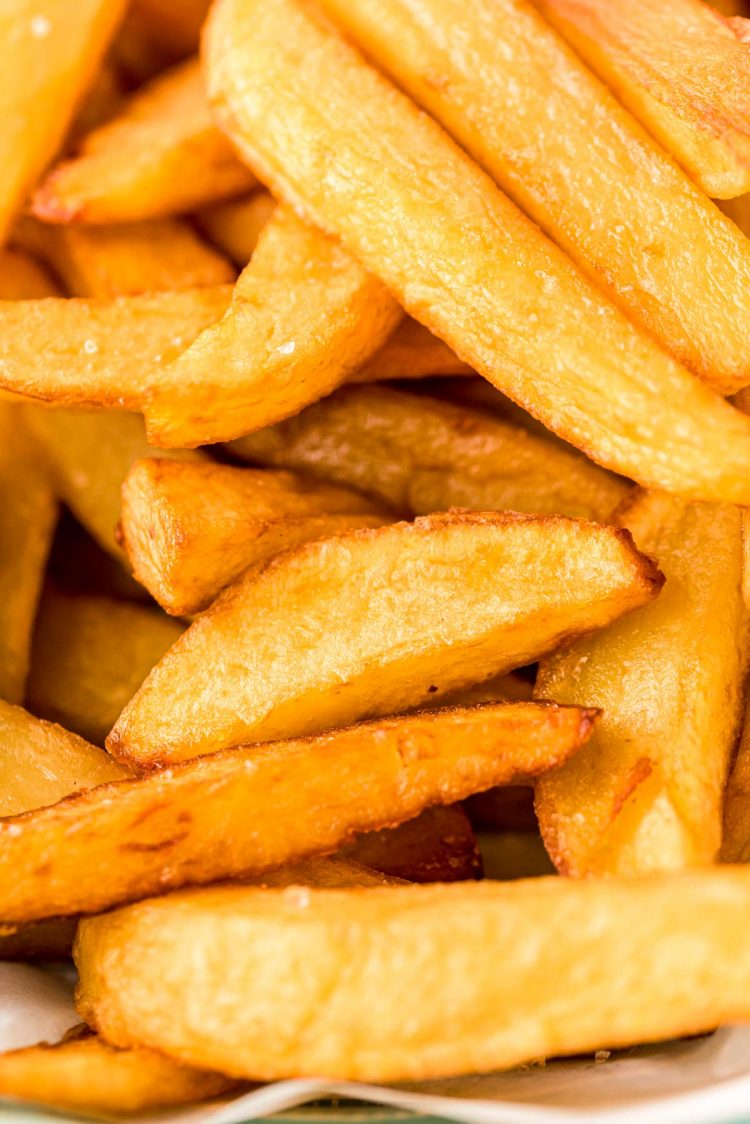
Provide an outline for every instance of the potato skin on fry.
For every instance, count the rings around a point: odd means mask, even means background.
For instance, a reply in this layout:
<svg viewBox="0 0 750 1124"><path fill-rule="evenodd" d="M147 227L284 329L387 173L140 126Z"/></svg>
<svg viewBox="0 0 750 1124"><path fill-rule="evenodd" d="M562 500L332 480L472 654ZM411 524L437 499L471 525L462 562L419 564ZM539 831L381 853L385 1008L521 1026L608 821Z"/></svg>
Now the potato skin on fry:
<svg viewBox="0 0 750 1124"><path fill-rule="evenodd" d="M552 877L502 884L492 882L347 891L218 887L148 901L81 923L76 944L79 1011L120 1046L140 1041L190 1064L219 1067L237 1076L268 1079L314 1075L372 1081L421 1079L502 1069L540 1057L587 1052L698 1033L750 1017L750 955L745 934L750 901L750 871L744 868L716 868L702 872L648 879L574 881ZM404 986L408 982L408 1018L404 1018Z"/></svg>
<svg viewBox="0 0 750 1124"><path fill-rule="evenodd" d="M394 826L412 818L433 804L452 804L474 792L549 768L575 752L590 734L596 712L547 704L519 703L431 712L376 721L309 738L230 750L120 784L107 785L34 814L0 822L0 917L11 922L107 909L113 905L188 884L259 875L311 855L337 851L359 833Z"/></svg>
<svg viewBox="0 0 750 1124"><path fill-rule="evenodd" d="M662 494L642 493L624 504L617 518L629 528L640 547L658 558L667 578L659 600L541 662L535 696L598 706L604 711L593 740L576 760L541 779L536 787L536 808L546 847L561 873L575 876L646 873L714 862L721 842L722 795L739 725L746 660L746 624L743 597L742 513L738 508L691 504Z"/></svg>
<svg viewBox="0 0 750 1124"><path fill-rule="evenodd" d="M123 485L120 528L123 544L136 577L168 613L188 617L206 608L224 588L251 566L261 564L285 550L328 535L360 527L379 525L387 521L367 499L346 489L319 483L297 474L282 471L243 469L204 461L188 462L152 458L135 461Z"/></svg>
<svg viewBox="0 0 750 1124"><path fill-rule="evenodd" d="M106 742L114 756L146 767L183 760L233 745L313 733L365 717L394 713L529 662L557 646L562 639L597 628L656 596L663 580L654 563L634 549L628 536L611 528L569 520L502 513L457 512L421 518L413 523L352 532L298 548L241 577L197 620L157 666L124 711Z"/></svg>
<svg viewBox="0 0 750 1124"><path fill-rule="evenodd" d="M750 422L705 388L607 300L560 251L537 230L432 120L377 72L310 7L295 0L217 0L204 37L210 100L233 143L275 192L321 228L339 236L346 247L389 288L406 310L448 344L458 356L544 423L600 463L643 483L697 499L750 503ZM330 174L331 152L336 153L336 175Z"/></svg>

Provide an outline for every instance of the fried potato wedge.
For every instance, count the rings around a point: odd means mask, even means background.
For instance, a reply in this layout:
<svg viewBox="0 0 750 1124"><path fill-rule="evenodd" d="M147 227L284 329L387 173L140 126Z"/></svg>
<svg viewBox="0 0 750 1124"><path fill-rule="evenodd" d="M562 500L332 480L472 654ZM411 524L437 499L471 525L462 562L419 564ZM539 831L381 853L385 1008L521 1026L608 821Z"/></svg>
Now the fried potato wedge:
<svg viewBox="0 0 750 1124"><path fill-rule="evenodd" d="M742 698L745 619L742 594L742 516L738 508L688 504L663 494L641 494L621 515L640 547L657 558L668 579L658 601L542 662L535 696L567 702L573 699L604 710L596 735L578 760L540 781L536 793L537 813L546 846L559 871L571 875L638 874L712 862L720 846L722 797L738 727Z"/></svg>
<svg viewBox="0 0 750 1124"><path fill-rule="evenodd" d="M18 246L0 248L0 300L20 300L30 298L39 298L59 295L59 289L47 272L35 258Z"/></svg>
<svg viewBox="0 0 750 1124"><path fill-rule="evenodd" d="M59 961L71 958L74 938L78 922L76 918L55 918L17 926L0 924L0 961L18 960L27 961Z"/></svg>
<svg viewBox="0 0 750 1124"><path fill-rule="evenodd" d="M12 922L91 912L184 885L260 874L312 855L337 851L357 834L398 825L436 804L452 804L476 791L548 769L578 750L589 736L596 711L519 702L440 711L380 720L306 739L242 747L114 785L105 785L48 809L0 822L0 917Z"/></svg>
<svg viewBox="0 0 750 1124"><path fill-rule="evenodd" d="M0 13L0 40L7 45L3 82L0 86L0 118L3 122L0 158L3 174L0 196L0 243L5 241L11 224L38 177L60 146L81 100L93 78L125 9L125 0L84 0L73 7L64 0L15 0Z"/></svg>
<svg viewBox="0 0 750 1124"><path fill-rule="evenodd" d="M58 515L58 508L49 475L38 461L33 446L23 428L18 405L0 401L0 698L15 703L22 703L29 665L32 631L47 560Z"/></svg>
<svg viewBox="0 0 750 1124"><path fill-rule="evenodd" d="M36 625L25 705L36 715L59 724L100 746L119 714L150 671L182 633L183 628L155 608L101 597L73 596L49 589L42 600Z"/></svg>
<svg viewBox="0 0 750 1124"><path fill-rule="evenodd" d="M128 771L101 750L59 726L37 719L23 709L0 700L0 816L7 817L52 804L70 794L128 776Z"/></svg>
<svg viewBox="0 0 750 1124"><path fill-rule="evenodd" d="M0 302L0 387L58 405L92 405L120 409L140 409L148 386L160 365L168 363L207 327L221 318L231 298L231 286L222 285L160 293L148 293L99 301L80 298L58 298Z"/></svg>
<svg viewBox="0 0 750 1124"><path fill-rule="evenodd" d="M599 462L642 483L703 500L750 503L750 420L733 411L623 315L507 198L440 128L363 59L333 28L298 0L217 0L204 37L210 97L220 121L240 153L274 191L321 228L340 237L344 245L385 284L407 311L445 341L457 355L544 423ZM337 175L329 175L331 151L336 151Z"/></svg>
<svg viewBox="0 0 750 1124"><path fill-rule="evenodd" d="M200 334L167 369L153 376L144 405L148 437L156 445L186 447L226 440L284 419L334 390L380 348L404 314L386 288L334 242L296 217L291 210L278 209L262 233L256 251L237 282L230 305L223 319Z"/></svg>
<svg viewBox="0 0 750 1124"><path fill-rule="evenodd" d="M525 0L323 0L322 5L419 104L437 118L535 222L632 318L713 388L725 393L750 381L750 369L745 326L750 316L750 243L727 226L717 209L601 85ZM691 35L684 50L692 67L699 36L678 24L681 11L706 8L695 0L678 0L662 5L592 0L577 7L561 0L560 9L605 9L613 23L620 7L626 24L636 8L645 8L672 59L676 35ZM735 74L744 91L747 154L750 159L750 76ZM701 18L719 38L733 38L716 17L704 12ZM715 73L716 56L697 65ZM743 73L750 67L750 49L744 48ZM708 128L721 127L712 117Z"/></svg>
<svg viewBox="0 0 750 1124"><path fill-rule="evenodd" d="M216 245L240 268L244 268L251 259L261 234L278 205L272 196L264 190L259 190L248 196L216 203L202 210L195 216L198 227L208 239Z"/></svg>
<svg viewBox="0 0 750 1124"><path fill-rule="evenodd" d="M750 872L745 868L717 868L688 874L624 880L533 879L504 885L490 882L348 890L212 888L182 892L81 922L76 943L79 1011L109 1040L123 1047L140 1042L189 1064L219 1068L236 1076L269 1079L318 1075L370 1081L422 1079L507 1068L541 1057L580 1053L711 1031L718 1024L750 1019L750 957L745 925L750 907ZM408 1019L404 1018L404 981L410 981ZM211 1015L219 1005L223 1014L220 1034ZM290 1003L289 980L296 981Z"/></svg>
<svg viewBox="0 0 750 1124"><path fill-rule="evenodd" d="M165 217L194 210L214 201L250 190L257 180L238 160L226 139L214 125L206 101L198 60L191 60L158 77L131 97L115 117L83 138L78 155L55 166L33 196L33 212L46 222L122 223Z"/></svg>
<svg viewBox="0 0 750 1124"><path fill-rule="evenodd" d="M80 522L105 550L119 561L123 561L123 551L114 534L120 517L121 488L131 466L139 458L156 456L192 460L202 460L202 454L188 450L156 451L147 444L142 417L134 414L106 411L50 410L32 406L25 410L25 421L51 470L54 489Z"/></svg>
<svg viewBox="0 0 750 1124"><path fill-rule="evenodd" d="M750 86L748 49L727 21L699 0L661 0L657 5L645 0L534 0L541 11L652 134L676 158L708 196L728 199L750 190Z"/></svg>
<svg viewBox="0 0 750 1124"><path fill-rule="evenodd" d="M14 238L46 262L63 281L68 292L74 296L101 298L220 285L232 282L235 275L232 266L221 254L203 241L188 223L175 219L156 220L117 226L51 225L27 218L16 227Z"/></svg>
<svg viewBox="0 0 750 1124"><path fill-rule="evenodd" d="M205 1100L229 1091L237 1082L218 1073L193 1068L169 1059L162 1054L138 1047L121 1049L108 1045L100 1037L84 1035L67 1039L55 1045L37 1045L0 1054L0 1096L49 1106L57 1110L101 1112L118 1114Z"/></svg>
<svg viewBox="0 0 750 1124"><path fill-rule="evenodd" d="M633 548L629 535L596 524L507 513L465 513L436 515L372 530L357 531L308 544L242 576L196 621L157 666L124 711L106 742L114 756L148 766L174 762L247 742L310 734L369 716L394 713L529 662L556 647L563 638L599 628L657 595L663 579L653 562Z"/></svg>
<svg viewBox="0 0 750 1124"><path fill-rule="evenodd" d="M468 816L460 805L429 807L417 817L395 828L388 828L361 835L341 853L356 861L385 874L411 882L449 882L480 878L482 871L482 860Z"/></svg>
<svg viewBox="0 0 750 1124"><path fill-rule="evenodd" d="M182 461L152 458L135 461L122 487L121 538L135 576L169 614L188 617L207 607L224 587L239 577L246 568L266 561L285 550L345 530L378 525L388 521L367 499L344 488L320 483L293 472L239 468L203 461Z"/></svg>
<svg viewBox="0 0 750 1124"><path fill-rule="evenodd" d="M497 417L425 396L417 397L388 387L346 388L279 425L243 437L231 444L232 451L245 459L286 468L295 468L369 493L402 513L424 514L457 506L483 510L512 510L606 520L628 491L628 485L566 447L551 442Z"/></svg>

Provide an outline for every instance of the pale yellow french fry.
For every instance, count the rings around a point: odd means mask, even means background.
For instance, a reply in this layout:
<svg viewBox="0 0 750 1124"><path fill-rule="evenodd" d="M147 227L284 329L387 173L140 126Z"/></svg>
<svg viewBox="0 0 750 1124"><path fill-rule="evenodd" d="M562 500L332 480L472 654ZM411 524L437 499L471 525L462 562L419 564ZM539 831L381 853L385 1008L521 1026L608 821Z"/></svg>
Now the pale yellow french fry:
<svg viewBox="0 0 750 1124"><path fill-rule="evenodd" d="M233 282L235 274L231 264L217 251L205 243L188 223L175 219L154 220L115 226L53 225L26 218L16 227L14 238L46 262L63 282L71 296L101 298L220 285Z"/></svg>
<svg viewBox="0 0 750 1124"><path fill-rule="evenodd" d="M308 6L296 0L217 0L204 38L210 96L218 118L238 149L274 192L323 228L338 235L346 247L382 280L406 309L452 347L456 354L551 428L603 464L638 481L706 500L750 503L750 422L704 387L608 301L551 242L546 239L429 117L423 114ZM327 174L332 150L336 152L337 176Z"/></svg>
<svg viewBox="0 0 750 1124"><path fill-rule="evenodd" d="M319 538L358 527L377 526L388 521L383 512L362 496L341 487L322 484L300 475L281 471L244 469L202 461L147 459L135 461L122 487L121 539L135 576L168 613L189 617L207 607L223 589L251 566L261 564L285 550Z"/></svg>
<svg viewBox="0 0 750 1124"><path fill-rule="evenodd" d="M170 447L190 447L229 439L287 417L334 390L378 350L403 316L400 307L384 286L326 236L301 221L289 210L279 209L262 232L255 253L238 280L225 317L204 331L170 365L151 378L143 406L149 438L154 444Z"/></svg>
<svg viewBox="0 0 750 1124"><path fill-rule="evenodd" d="M656 5L647 0L533 0L543 13L665 148L671 153L710 197L729 198L750 191L750 79L748 75L749 49L727 21L700 0L662 0Z"/></svg>
<svg viewBox="0 0 750 1124"><path fill-rule="evenodd" d="M97 745L101 745L122 709L137 690L150 671L182 633L183 627L154 608L102 597L73 595L49 589L41 601L34 639L26 699L26 704L35 715L60 724Z"/></svg>
<svg viewBox="0 0 750 1124"><path fill-rule="evenodd" d="M7 47L0 91L0 119L3 123L0 145L0 165L4 169L0 194L0 242L5 241L13 221L38 177L60 147L80 102L95 75L126 6L126 0L84 0L72 7L66 0L14 0L0 12L0 39Z"/></svg>
<svg viewBox="0 0 750 1124"><path fill-rule="evenodd" d="M509 194L622 309L713 388L725 393L750 381L746 326L750 313L750 242L728 227L720 213L575 56L525 0L321 0L324 7L400 85L441 122ZM750 77L747 83L750 128ZM705 286L707 274L716 283Z"/></svg>
<svg viewBox="0 0 750 1124"><path fill-rule="evenodd" d="M198 618L151 674L121 716L106 743L115 755L147 766L182 760L246 742L309 734L372 715L394 713L532 661L567 637L601 627L657 595L662 579L654 563L634 549L629 536L603 525L552 517L463 512L424 517L415 522L338 535L283 554L259 571L249 571Z"/></svg>
<svg viewBox="0 0 750 1124"><path fill-rule="evenodd" d="M628 491L626 482L603 471L572 450L485 413L427 397L419 397L388 387L345 388L280 424L233 441L231 451L247 460L301 470L373 495L400 512L420 515L455 507L522 511L606 520Z"/></svg>
<svg viewBox="0 0 750 1124"><path fill-rule="evenodd" d="M190 211L220 199L247 191L256 183L254 176L239 162L226 139L214 125L205 100L202 75L196 59L159 76L129 99L115 117L84 137L78 155L55 166L33 196L33 213L47 222L121 223L168 216Z"/></svg>
<svg viewBox="0 0 750 1124"><path fill-rule="evenodd" d="M484 883L349 890L218 888L188 891L144 902L82 922L77 936L78 1008L109 1040L123 1046L142 1042L188 1064L218 1067L237 1076L265 1079L321 1075L378 1082L486 1072L556 1055L585 1053L711 1031L718 1025L750 1020L750 951L747 940L750 871L745 868L716 868L690 874L622 880L531 879L510 884ZM216 1033L216 1007L222 1011L221 1030Z"/></svg>
<svg viewBox="0 0 750 1124"><path fill-rule="evenodd" d="M666 495L643 493L620 514L640 548L658 559L667 581L658 601L541 662L535 696L602 707L603 715L591 743L576 761L538 784L536 798L537 813L547 848L559 870L573 876L644 873L712 862L721 843L722 796L738 729L744 670L745 613L742 595L742 518L737 508L687 504Z"/></svg>

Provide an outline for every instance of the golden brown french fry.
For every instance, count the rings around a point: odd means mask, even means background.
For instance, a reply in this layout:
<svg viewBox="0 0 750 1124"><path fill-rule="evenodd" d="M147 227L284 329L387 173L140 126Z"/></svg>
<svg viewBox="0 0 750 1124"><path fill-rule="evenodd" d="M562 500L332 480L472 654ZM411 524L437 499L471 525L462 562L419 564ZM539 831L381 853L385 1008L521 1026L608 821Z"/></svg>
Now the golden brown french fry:
<svg viewBox="0 0 750 1124"><path fill-rule="evenodd" d="M16 703L22 703L29 665L32 630L48 555L57 519L58 509L49 475L40 464L27 434L17 405L0 401L0 698Z"/></svg>
<svg viewBox="0 0 750 1124"><path fill-rule="evenodd" d="M128 776L128 771L101 750L59 726L37 719L23 709L0 700L0 816L6 817L51 804L72 793Z"/></svg>
<svg viewBox="0 0 750 1124"><path fill-rule="evenodd" d="M502 1069L545 1056L580 1053L694 1034L750 1017L750 960L745 925L750 907L750 872L745 868L717 868L688 874L625 880L532 879L504 885L490 882L348 890L265 890L248 887L221 887L187 891L82 921L76 942L79 1011L110 1040L122 1046L140 1042L194 1065L219 1067L237 1076L270 1079L311 1075L377 1081L417 1079ZM212 1014L219 1004L223 1016L219 1034ZM409 981L408 1018L404 1018L405 980ZM289 1002L289 979L295 979L294 1002Z"/></svg>
<svg viewBox="0 0 750 1124"><path fill-rule="evenodd" d="M196 218L197 225L204 235L230 257L239 268L244 268L252 257L260 236L276 207L276 202L269 193L261 189L246 197L216 203L199 212Z"/></svg>
<svg viewBox="0 0 750 1124"><path fill-rule="evenodd" d="M337 851L357 834L403 823L434 804L453 803L478 790L540 772L565 759L587 740L595 718L595 711L518 702L377 720L311 738L231 750L114 785L104 785L54 806L0 822L0 914L9 923L98 910L184 885L264 873L311 855Z"/></svg>
<svg viewBox="0 0 750 1124"><path fill-rule="evenodd" d="M429 807L417 817L395 828L388 828L363 834L341 852L346 856L384 874L412 882L449 882L480 878L482 871L482 862L476 839L467 815L460 805Z"/></svg>
<svg viewBox="0 0 750 1124"><path fill-rule="evenodd" d="M207 607L225 586L238 578L248 567L263 563L283 551L312 540L358 527L377 526L388 521L367 499L345 488L322 484L298 474L281 471L244 469L203 461L177 461L150 458L134 462L122 488L121 536L135 576L169 614L190 616Z"/></svg>
<svg viewBox="0 0 750 1124"><path fill-rule="evenodd" d="M97 745L101 745L119 714L150 671L182 633L183 627L154 608L100 597L69 595L49 589L42 599L36 624L26 699L27 706L38 716L60 724Z"/></svg>
<svg viewBox="0 0 750 1124"><path fill-rule="evenodd" d="M142 457L157 456L199 460L203 454L185 450L157 452L147 444L142 418L138 415L108 411L52 410L31 406L24 412L27 425L50 469L55 490L79 521L107 552L122 562L124 554L115 534L120 515L121 487L133 462Z"/></svg>
<svg viewBox="0 0 750 1124"><path fill-rule="evenodd" d="M188 223L175 219L154 220L115 226L51 225L27 218L16 227L14 238L45 261L63 281L69 293L74 296L100 298L219 285L232 282L235 275L230 263L202 240Z"/></svg>
<svg viewBox="0 0 750 1124"><path fill-rule="evenodd" d="M533 688L530 682L517 673L508 673L493 678L441 698L435 705L470 705L494 701L527 701L531 699L533 694ZM423 705L430 706L429 701Z"/></svg>
<svg viewBox="0 0 750 1124"><path fill-rule="evenodd" d="M5 241L11 224L39 175L60 147L80 101L95 75L110 40L125 9L125 0L84 0L73 7L64 0L15 0L0 13L0 40L7 45L3 81L0 85L0 119L3 123L0 160L4 172L0 195L0 242Z"/></svg>
<svg viewBox="0 0 750 1124"><path fill-rule="evenodd" d="M59 295L59 290L49 275L34 257L17 246L0 248L0 300L20 300L30 298L38 298Z"/></svg>
<svg viewBox="0 0 750 1124"><path fill-rule="evenodd" d="M134 94L115 117L83 139L79 155L54 167L33 196L33 212L46 222L123 223L163 217L186 212L252 188L256 178L238 161L225 137L215 128L206 102L200 68L196 59L174 68Z"/></svg>
<svg viewBox="0 0 750 1124"><path fill-rule="evenodd" d="M339 855L318 856L278 868L247 880L250 884L267 887L310 886L321 888L347 888L384 886L402 884L406 880L390 876L365 866L353 859Z"/></svg>
<svg viewBox="0 0 750 1124"><path fill-rule="evenodd" d="M279 425L242 437L231 444L232 451L246 460L304 471L371 494L402 513L423 514L456 506L485 510L495 508L605 520L626 494L628 485L569 449L482 412L381 386L346 388Z"/></svg>
<svg viewBox="0 0 750 1124"><path fill-rule="evenodd" d="M381 349L357 371L350 376L349 382L371 382L392 379L420 378L437 375L442 376L468 375L473 373L472 368L460 360L449 347L415 320L405 317Z"/></svg>
<svg viewBox="0 0 750 1124"><path fill-rule="evenodd" d="M299 0L217 0L205 36L210 95L221 123L239 150L274 191L323 228L340 236L345 246L382 280L408 311L452 347L460 357L551 428L604 465L644 483L698 499L750 503L750 420L737 414L636 328L528 221L446 134ZM336 152L337 175L327 174L331 150Z"/></svg>
<svg viewBox="0 0 750 1124"><path fill-rule="evenodd" d="M750 722L748 718L750 711L750 697L745 708L742 734L733 766L730 774L725 797L722 847L720 856L724 862L750 862Z"/></svg>
<svg viewBox="0 0 750 1124"><path fill-rule="evenodd" d="M150 675L123 713L106 742L116 756L151 766L185 759L241 743L313 733L363 717L396 712L527 663L557 646L561 639L599 628L657 595L663 578L653 562L634 549L630 537L610 527L553 517L538 518L516 514L467 512L436 515L373 530L355 531L307 545L278 557L260 571L249 571L198 618Z"/></svg>
<svg viewBox="0 0 750 1124"><path fill-rule="evenodd" d="M56 918L17 926L0 924L0 960L45 961L58 961L69 959L72 954L73 943L78 922L76 918Z"/></svg>
<svg viewBox="0 0 750 1124"><path fill-rule="evenodd" d="M61 298L0 302L0 387L59 405L95 405L118 409L139 409L156 370L180 353L201 331L221 318L231 299L231 286L223 285L160 293L150 293L104 300Z"/></svg>
<svg viewBox="0 0 750 1124"><path fill-rule="evenodd" d="M510 195L624 311L716 390L728 391L750 380L745 325L750 315L750 243L727 225L717 209L589 72L525 0L321 0L323 6L409 94L439 120ZM617 2L592 0L581 7L618 9ZM691 7L693 0L673 1L663 8ZM750 128L750 82L747 78L748 124ZM674 34L668 38L670 52L675 49ZM689 42L694 55L697 37Z"/></svg>
<svg viewBox="0 0 750 1124"><path fill-rule="evenodd" d="M200 334L166 369L153 375L143 407L150 441L161 446L184 447L227 440L286 418L335 389L379 349L402 317L402 311L387 289L334 242L296 217L291 210L278 209L262 233L256 251L237 282L230 305L223 319Z"/></svg>
<svg viewBox="0 0 750 1124"><path fill-rule="evenodd" d="M602 707L603 717L591 744L576 761L538 784L536 809L546 846L559 871L572 875L637 874L712 862L721 843L721 800L739 723L744 669L741 512L736 508L686 504L671 496L643 493L620 515L640 548L657 557L668 579L658 601L542 662L535 696Z"/></svg>
<svg viewBox="0 0 750 1124"><path fill-rule="evenodd" d="M55 1045L43 1044L0 1054L0 1096L50 1106L57 1110L76 1110L123 1114L161 1107L205 1100L229 1091L237 1082L220 1074L183 1065L155 1052L139 1047L120 1049L109 1045L97 1036L84 1035L69 1038Z"/></svg>
<svg viewBox="0 0 750 1124"><path fill-rule="evenodd" d="M748 50L727 21L700 0L661 0L657 5L645 0L534 0L540 10L666 149L671 153L710 197L731 198L750 190L750 84L748 77Z"/></svg>

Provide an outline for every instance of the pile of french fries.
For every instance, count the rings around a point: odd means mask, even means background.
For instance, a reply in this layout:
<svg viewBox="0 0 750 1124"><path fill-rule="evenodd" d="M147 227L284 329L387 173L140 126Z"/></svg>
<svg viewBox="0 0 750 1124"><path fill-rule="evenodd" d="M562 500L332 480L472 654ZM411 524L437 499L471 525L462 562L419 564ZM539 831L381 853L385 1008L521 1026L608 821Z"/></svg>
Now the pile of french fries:
<svg viewBox="0 0 750 1124"><path fill-rule="evenodd" d="M130 1112L229 1094L244 1082L310 1076L388 1082L487 1072L543 1058L656 1042L750 1019L750 718L745 718L750 625L750 18L727 0L244 0L14 0L0 15L7 65L0 79L0 753L0 959L75 958L81 1027L64 1041L0 1054L0 1095L77 1111ZM483 881L479 829L486 850L511 833L542 841L557 873L529 878L511 861Z"/></svg>

